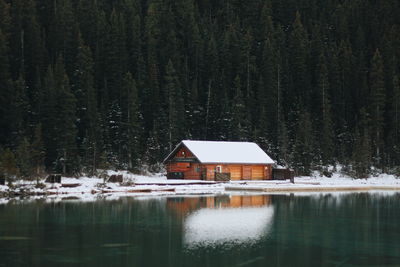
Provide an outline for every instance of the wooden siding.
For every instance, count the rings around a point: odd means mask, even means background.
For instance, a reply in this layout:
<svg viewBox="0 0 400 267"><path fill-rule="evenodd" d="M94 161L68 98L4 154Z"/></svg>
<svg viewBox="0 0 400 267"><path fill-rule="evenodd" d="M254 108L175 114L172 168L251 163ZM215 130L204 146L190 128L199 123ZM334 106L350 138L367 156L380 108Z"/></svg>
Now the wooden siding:
<svg viewBox="0 0 400 267"><path fill-rule="evenodd" d="M214 180L214 174L216 170L216 166L218 165L205 165L206 167L206 180L210 180L210 181Z"/></svg>
<svg viewBox="0 0 400 267"><path fill-rule="evenodd" d="M167 169L168 172L185 172L190 167L190 163L174 162L172 162L168 164Z"/></svg>
<svg viewBox="0 0 400 267"><path fill-rule="evenodd" d="M231 180L241 180L242 176L242 166L238 165L230 165L229 169L230 169L231 176Z"/></svg>
<svg viewBox="0 0 400 267"><path fill-rule="evenodd" d="M272 165L266 165L265 168L264 179L267 180L271 180L272 178Z"/></svg>
<svg viewBox="0 0 400 267"><path fill-rule="evenodd" d="M174 156L174 158L191 158L195 156L187 149L187 148L183 146L183 148L182 146Z"/></svg>
<svg viewBox="0 0 400 267"><path fill-rule="evenodd" d="M201 176L202 166L199 165L201 164L195 163L190 163L174 162L170 162L167 166L167 172L183 172L184 174L184 179L196 180L200 180Z"/></svg>
<svg viewBox="0 0 400 267"><path fill-rule="evenodd" d="M184 179L196 180L200 180L201 178L201 169L202 169L200 165L196 163L191 163L189 168L188 168L186 172L184 172Z"/></svg>
<svg viewBox="0 0 400 267"><path fill-rule="evenodd" d="M221 172L231 174L231 180L268 180L272 178L272 165L228 165L206 164L204 165L200 163L174 162L169 162L167 165L167 172L184 172L184 179L194 179L196 180L203 179L202 174L204 171L205 175L205 180L209 180L211 181L215 180L215 174L217 166L221 166Z"/></svg>
<svg viewBox="0 0 400 267"><path fill-rule="evenodd" d="M254 180L260 180L264 179L265 176L264 173L265 166L263 165L259 166L252 166L252 170L251 179Z"/></svg>
<svg viewBox="0 0 400 267"><path fill-rule="evenodd" d="M184 179L193 180L200 180L201 178L201 174L203 167L199 163L187 162L174 162L173 159L182 159L187 158L189 159L194 157L194 155L187 148L183 146L177 152L174 156L172 160L167 164L167 172L182 172L184 175Z"/></svg>
<svg viewBox="0 0 400 267"><path fill-rule="evenodd" d="M221 166L221 173L230 173L231 180L255 180L272 179L272 165L252 165L230 164L203 164L196 162L197 160L190 150L184 146L182 146L167 164L167 172L182 172L184 179L197 180L203 179L212 181L215 180L215 174L217 166ZM188 161L184 161L183 159L188 159Z"/></svg>

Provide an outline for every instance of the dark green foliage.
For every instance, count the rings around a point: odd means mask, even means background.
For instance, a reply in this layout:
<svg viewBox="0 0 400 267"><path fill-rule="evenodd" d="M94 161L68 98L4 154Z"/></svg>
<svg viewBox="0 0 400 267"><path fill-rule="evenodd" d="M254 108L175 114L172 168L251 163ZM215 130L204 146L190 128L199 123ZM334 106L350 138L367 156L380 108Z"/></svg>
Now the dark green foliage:
<svg viewBox="0 0 400 267"><path fill-rule="evenodd" d="M46 90L43 101L42 120L43 133L45 133L44 138L46 150L46 165L51 167L55 171L71 174L75 172L80 167L75 164L77 164L76 129L76 100L70 89L69 79L65 71L63 63L60 57L54 67L54 71L50 66L47 72L44 85Z"/></svg>
<svg viewBox="0 0 400 267"><path fill-rule="evenodd" d="M382 149L384 142L384 135L383 131L384 123L385 99L386 89L384 83L383 62L379 50L377 49L373 57L371 64L370 82L371 90L370 111L371 117L372 135L372 139L375 149L374 156L376 159L376 163L380 166L382 159Z"/></svg>
<svg viewBox="0 0 400 267"><path fill-rule="evenodd" d="M122 93L122 112L123 116L122 120L123 136L124 143L123 145L121 158L127 163L128 169L133 170L138 170L141 158L141 150L140 143L142 139L143 126L142 117L139 105L138 92L137 88L136 83L129 71L125 76L123 80Z"/></svg>
<svg viewBox="0 0 400 267"><path fill-rule="evenodd" d="M15 157L15 154L8 148L4 150L0 156L0 172L1 176L5 177L8 182L12 182L19 175L19 171Z"/></svg>
<svg viewBox="0 0 400 267"><path fill-rule="evenodd" d="M235 81L234 79L235 94L232 105L232 124L230 129L226 129L231 131L231 140L239 140L243 141L247 140L250 136L250 122L248 117L248 111L246 110L246 106L243 99L244 99L242 91L242 85L239 76L236 76Z"/></svg>
<svg viewBox="0 0 400 267"><path fill-rule="evenodd" d="M323 54L320 58L319 70L318 81L318 91L316 95L317 98L320 99L319 104L315 105L318 107L317 112L315 115L316 118L320 117L318 125L320 130L318 135L320 144L322 165L334 164L334 136L330 99L330 89L327 66Z"/></svg>
<svg viewBox="0 0 400 267"><path fill-rule="evenodd" d="M16 161L18 168L20 172L19 174L24 178L29 178L33 172L34 165L33 167L34 162L32 159L32 152L31 145L27 139L23 138L18 146L16 150Z"/></svg>
<svg viewBox="0 0 400 267"><path fill-rule="evenodd" d="M293 150L292 164L296 170L298 175L310 175L312 170L314 158L317 154L315 150L315 141L313 137L313 126L311 120L310 114L305 111L300 114L298 124L298 130L297 128Z"/></svg>
<svg viewBox="0 0 400 267"><path fill-rule="evenodd" d="M395 1L318 1L281 0L241 2L237 1L151 1L59 0L55 1L21 0L10 1L0 0L0 141L0 146L15 154L31 151L30 159L17 159L16 165L24 176L40 175L44 169L71 174L81 172L94 174L98 168L120 168L140 171L142 163L154 168L179 141L186 138L216 140L243 140L256 141L281 164L296 168L303 175L336 163L352 166L356 177L368 176L370 166L385 171L400 165L400 84L400 49L399 4Z"/></svg>
<svg viewBox="0 0 400 267"><path fill-rule="evenodd" d="M370 128L370 119L365 109L360 109L359 122L355 131L353 139L353 145L352 164L353 176L359 178L367 178L371 172L370 168L372 164L372 154Z"/></svg>
<svg viewBox="0 0 400 267"><path fill-rule="evenodd" d="M184 136L186 131L184 127L185 123L185 112L182 91L182 87L175 69L171 60L170 60L166 68L166 72L164 80L165 86L165 90L168 97L168 113L169 129L168 133L169 139L169 149L171 150L175 144L181 141Z"/></svg>
<svg viewBox="0 0 400 267"><path fill-rule="evenodd" d="M38 124L35 129L34 134L33 140L31 146L31 160L32 160L31 164L32 164L34 169L31 175L33 175L37 178L43 174L44 169L45 151L45 147L43 142L42 133L42 125Z"/></svg>
<svg viewBox="0 0 400 267"><path fill-rule="evenodd" d="M75 65L75 70L72 78L71 87L76 99L76 116L79 118L76 124L77 130L77 143L82 162L88 172L92 174L95 172L96 162L98 158L98 147L102 137L99 130L99 120L96 91L94 85L94 71L92 55L90 48L84 44L81 39Z"/></svg>
<svg viewBox="0 0 400 267"><path fill-rule="evenodd" d="M6 37L1 28L0 29L0 119L0 127L2 130L0 133L1 143L10 142L11 138L12 126L13 122L11 114L13 94L13 88L11 78L10 76L9 53L8 43Z"/></svg>

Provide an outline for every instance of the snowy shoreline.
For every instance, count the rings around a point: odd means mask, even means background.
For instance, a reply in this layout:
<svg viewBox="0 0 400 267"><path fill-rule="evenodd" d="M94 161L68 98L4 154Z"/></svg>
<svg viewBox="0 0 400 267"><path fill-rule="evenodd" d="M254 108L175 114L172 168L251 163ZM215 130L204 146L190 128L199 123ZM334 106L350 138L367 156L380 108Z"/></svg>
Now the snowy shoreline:
<svg viewBox="0 0 400 267"><path fill-rule="evenodd" d="M287 180L247 181L233 181L225 183L220 183L212 181L184 180L167 180L165 176L159 175L148 176L136 175L125 172L111 172L110 170L109 175L116 174L122 174L124 178L124 183L104 183L103 179L86 177L74 178L62 177L62 183L46 184L42 183L40 187L36 187L36 182L32 181L19 181L14 183L14 188L9 188L8 186L0 185L0 204L16 198L38 198L61 199L74 199L79 200L128 196L150 196L173 195L191 195L237 193L249 194L250 193L272 193L311 192L364 191L400 191L400 180L392 175L382 175L365 179L354 179L335 174L331 178L323 177L296 177L294 184Z"/></svg>

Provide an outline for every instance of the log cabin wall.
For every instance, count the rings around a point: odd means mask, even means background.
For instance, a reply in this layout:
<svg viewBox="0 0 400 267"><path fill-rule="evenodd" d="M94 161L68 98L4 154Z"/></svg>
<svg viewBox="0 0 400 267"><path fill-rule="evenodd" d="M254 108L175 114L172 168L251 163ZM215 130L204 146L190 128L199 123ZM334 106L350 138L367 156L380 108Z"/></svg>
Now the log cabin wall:
<svg viewBox="0 0 400 267"><path fill-rule="evenodd" d="M263 179L267 180L271 180L272 178L272 165L266 165L264 169L264 176L265 178Z"/></svg>
<svg viewBox="0 0 400 267"><path fill-rule="evenodd" d="M201 180L202 167L200 164L196 163L190 163L190 166L184 174L184 179L197 180Z"/></svg>
<svg viewBox="0 0 400 267"><path fill-rule="evenodd" d="M184 179L196 180L200 180L201 178L201 173L203 168L199 163L179 162L170 162L167 166L167 172L183 172L184 174Z"/></svg>
<svg viewBox="0 0 400 267"><path fill-rule="evenodd" d="M184 147L181 147L175 155L174 158L193 158L194 156L190 151L190 150L183 146Z"/></svg>
<svg viewBox="0 0 400 267"><path fill-rule="evenodd" d="M176 152L176 153L173 158L167 165L167 172L182 172L184 175L184 179L196 180L200 180L201 176L202 168L199 163L194 162L190 162L191 160L195 161L195 157L194 156L190 150L183 146ZM188 159L188 161L184 161L184 159Z"/></svg>
<svg viewBox="0 0 400 267"><path fill-rule="evenodd" d="M167 172L182 172L184 179L197 180L208 180L212 181L215 180L215 173L219 165L222 173L230 173L231 180L268 180L272 178L272 165L261 164L255 165L245 164L247 165L239 164L203 164L196 162L197 160L191 151L183 145L176 153L171 161L167 165Z"/></svg>
<svg viewBox="0 0 400 267"><path fill-rule="evenodd" d="M231 173L231 180L267 180L271 179L272 175L272 165L249 165L227 164L207 164L203 166L205 166L207 171L206 180L214 180L215 171L217 166L221 166L221 172Z"/></svg>

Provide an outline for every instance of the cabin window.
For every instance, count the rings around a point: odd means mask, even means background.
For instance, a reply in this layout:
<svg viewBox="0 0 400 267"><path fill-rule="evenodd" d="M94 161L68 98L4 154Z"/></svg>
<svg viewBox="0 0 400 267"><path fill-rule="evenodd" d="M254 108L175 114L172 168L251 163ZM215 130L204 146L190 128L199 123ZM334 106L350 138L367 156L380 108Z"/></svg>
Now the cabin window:
<svg viewBox="0 0 400 267"><path fill-rule="evenodd" d="M185 152L183 151L182 150L181 154L184 158L185 155Z"/></svg>
<svg viewBox="0 0 400 267"><path fill-rule="evenodd" d="M221 173L222 171L222 166L218 165L217 167L216 165L216 171L217 173Z"/></svg>
<svg viewBox="0 0 400 267"><path fill-rule="evenodd" d="M201 168L200 167L196 167L196 172L200 173L199 172L201 171Z"/></svg>

